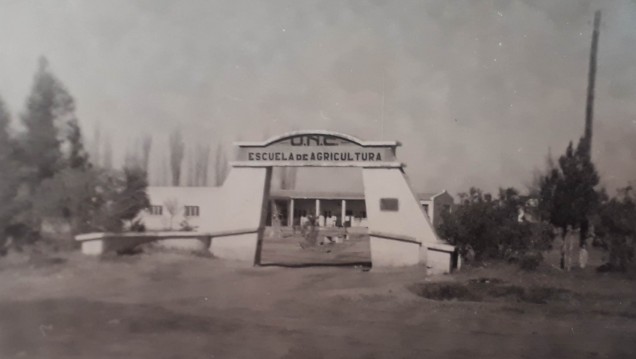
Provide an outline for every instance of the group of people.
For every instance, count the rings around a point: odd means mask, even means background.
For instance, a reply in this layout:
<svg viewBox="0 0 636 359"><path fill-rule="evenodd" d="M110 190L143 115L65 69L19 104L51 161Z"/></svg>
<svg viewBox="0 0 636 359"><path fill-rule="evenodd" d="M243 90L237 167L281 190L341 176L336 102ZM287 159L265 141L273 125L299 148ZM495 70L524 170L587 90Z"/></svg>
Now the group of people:
<svg viewBox="0 0 636 359"><path fill-rule="evenodd" d="M575 242L580 241L580 229L572 226L568 225L564 233L562 228L557 228L557 235L562 238L563 241L561 247L561 260L560 265L561 269L568 271L572 270L572 263L574 255ZM587 243L583 242L580 246L579 251L579 264L580 268L584 268L587 266L588 258Z"/></svg>
<svg viewBox="0 0 636 359"><path fill-rule="evenodd" d="M316 217L312 214L306 216L300 216L300 223L301 227L310 221L314 221L316 226L327 227L336 227L340 225L337 216L335 215L328 216L326 217L322 215Z"/></svg>

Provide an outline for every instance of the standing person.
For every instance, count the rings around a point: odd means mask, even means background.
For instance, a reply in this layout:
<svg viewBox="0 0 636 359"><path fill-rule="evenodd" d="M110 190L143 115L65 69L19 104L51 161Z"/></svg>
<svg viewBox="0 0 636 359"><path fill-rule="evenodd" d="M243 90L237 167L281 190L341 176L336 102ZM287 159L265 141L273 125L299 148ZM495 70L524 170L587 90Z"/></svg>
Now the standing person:
<svg viewBox="0 0 636 359"><path fill-rule="evenodd" d="M589 254L587 248L587 244L592 242L594 239L595 235L593 231L588 231L588 235L584 242L580 244L579 259L579 265L581 269L582 269L586 268L589 258Z"/></svg>
<svg viewBox="0 0 636 359"><path fill-rule="evenodd" d="M564 238L565 238L564 244L565 248L564 247L565 257L565 270L570 271L572 267L572 261L574 244L578 237L578 228L576 229L572 226L568 225Z"/></svg>
<svg viewBox="0 0 636 359"><path fill-rule="evenodd" d="M579 265L581 269L585 269L587 265L589 255L586 246L587 248L587 244L583 244L580 248L579 253Z"/></svg>
<svg viewBox="0 0 636 359"><path fill-rule="evenodd" d="M560 227L556 227L558 228L555 228L555 235L556 237L561 239L562 243L560 249L560 262L559 266L561 270L565 270L565 248L566 248L565 244L566 242L564 229Z"/></svg>

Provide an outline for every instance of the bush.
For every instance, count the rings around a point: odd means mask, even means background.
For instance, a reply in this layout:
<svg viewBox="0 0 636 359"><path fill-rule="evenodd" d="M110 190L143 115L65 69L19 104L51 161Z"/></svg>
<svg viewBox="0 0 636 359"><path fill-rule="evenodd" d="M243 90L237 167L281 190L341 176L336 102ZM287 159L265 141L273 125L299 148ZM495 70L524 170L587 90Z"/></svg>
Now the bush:
<svg viewBox="0 0 636 359"><path fill-rule="evenodd" d="M484 301L500 301L500 300L538 304L545 304L551 301L566 301L571 299L572 295L569 291L561 288L534 286L527 288L521 286L505 284L503 281L495 279L489 280L477 279L479 280L471 280L466 283L456 282L424 283L418 283L408 288L415 294L428 299L437 300Z"/></svg>
<svg viewBox="0 0 636 359"><path fill-rule="evenodd" d="M147 186L144 172L139 170L127 168L123 172L92 169L64 169L51 178L44 180L37 189L32 199L34 218L58 218L67 221L71 226L72 233L82 233L95 231L112 232L121 231L126 223L139 230L141 223L134 223L135 216L144 208L149 207L149 201L145 191Z"/></svg>
<svg viewBox="0 0 636 359"><path fill-rule="evenodd" d="M609 262L603 267L598 269L601 271L626 271L628 264L634 260L636 247L636 201L633 196L631 186L619 190L616 197L608 199L605 195L599 210L599 214L596 219L595 229L598 236L597 243L609 252Z"/></svg>
<svg viewBox="0 0 636 359"><path fill-rule="evenodd" d="M548 225L541 223L529 223L518 219L519 208L525 207L524 200L514 188L500 189L498 198L494 199L488 194L484 194L479 189L471 188L468 193L460 194L461 204L452 212L446 212L442 214L443 222L438 229L438 233L452 244L458 247L461 254L465 258L470 254L474 255L474 260L495 259L520 260L526 252L544 250L548 248L552 240L552 231Z"/></svg>
<svg viewBox="0 0 636 359"><path fill-rule="evenodd" d="M465 284L459 283L423 283L411 287L410 290L419 296L429 299L436 300L449 300L472 301L480 301L481 298L468 288Z"/></svg>
<svg viewBox="0 0 636 359"><path fill-rule="evenodd" d="M540 264L543 260L543 255L539 252L530 252L524 254L519 261L519 265L522 270L529 271L533 271L537 269Z"/></svg>

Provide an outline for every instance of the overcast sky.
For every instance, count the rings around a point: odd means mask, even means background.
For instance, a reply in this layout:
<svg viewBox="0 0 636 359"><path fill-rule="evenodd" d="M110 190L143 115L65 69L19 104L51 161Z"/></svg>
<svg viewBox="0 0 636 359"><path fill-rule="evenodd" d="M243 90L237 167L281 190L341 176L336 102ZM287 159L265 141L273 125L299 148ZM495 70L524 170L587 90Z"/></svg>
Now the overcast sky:
<svg viewBox="0 0 636 359"><path fill-rule="evenodd" d="M154 165L163 159L168 132L181 125L192 144L196 141L224 142L229 147L233 139L257 140L293 129L326 129L344 132L368 140L400 140L404 145L398 152L417 191L449 190L452 194L474 185L491 191L500 186L525 186L535 168L542 168L549 147L555 156L563 152L569 140L577 140L583 130L588 60L594 10L603 9L600 41L593 157L606 185L614 187L636 179L636 8L635 0L611 1L562 0L470 1L193 1L0 0L0 93L15 116L23 110L40 54L48 58L52 69L77 100L78 115L89 141L96 123L112 135L118 157L135 137L148 132L155 137ZM314 175L301 175L299 187L313 186Z"/></svg>

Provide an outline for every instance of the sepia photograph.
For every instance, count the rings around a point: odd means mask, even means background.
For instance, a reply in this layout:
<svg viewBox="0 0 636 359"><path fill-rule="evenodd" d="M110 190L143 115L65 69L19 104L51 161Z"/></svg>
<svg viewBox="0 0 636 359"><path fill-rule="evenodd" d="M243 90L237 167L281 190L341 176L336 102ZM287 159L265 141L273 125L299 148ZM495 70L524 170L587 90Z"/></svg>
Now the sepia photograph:
<svg viewBox="0 0 636 359"><path fill-rule="evenodd" d="M138 359L225 358L232 359L562 358L636 358L636 43L636 0L0 0L0 359Z"/></svg>

